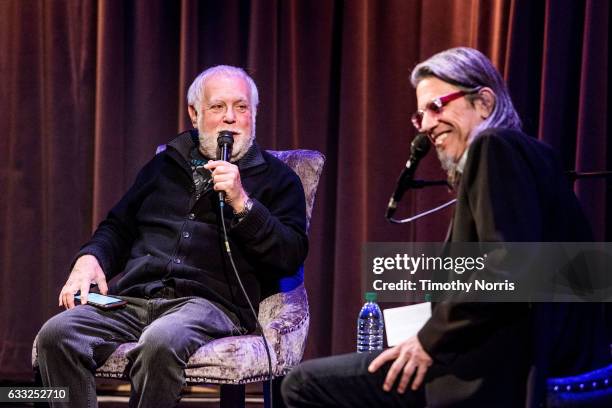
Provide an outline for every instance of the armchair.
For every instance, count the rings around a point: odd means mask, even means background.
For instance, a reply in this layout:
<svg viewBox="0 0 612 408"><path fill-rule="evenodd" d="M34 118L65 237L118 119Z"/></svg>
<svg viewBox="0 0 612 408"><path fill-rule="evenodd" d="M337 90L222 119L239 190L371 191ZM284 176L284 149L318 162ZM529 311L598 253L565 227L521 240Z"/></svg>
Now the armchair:
<svg viewBox="0 0 612 408"><path fill-rule="evenodd" d="M200 348L190 359L185 370L188 385L207 384L220 384L221 407L244 407L245 384L255 382L265 381L268 377L268 363L264 344L260 335L244 335L213 340ZM267 297L259 303L259 318L266 338L270 346L274 379L273 386L278 397L274 398L275 406L282 406L279 390L281 378L302 360L309 323L309 316L307 295L303 283L303 271L297 271L296 276L279 281L279 292ZM309 150L292 150L288 151L267 151L287 164L299 175L303 185L306 199L307 225L309 225L317 187L325 159L321 153ZM103 365L96 370L96 377L104 378L127 379L126 367L128 363L126 355L137 343L124 343L116 349ZM38 364L35 339L32 354L32 363L36 372ZM269 389L265 383L264 404L269 407ZM160 146L158 153L166 146Z"/></svg>

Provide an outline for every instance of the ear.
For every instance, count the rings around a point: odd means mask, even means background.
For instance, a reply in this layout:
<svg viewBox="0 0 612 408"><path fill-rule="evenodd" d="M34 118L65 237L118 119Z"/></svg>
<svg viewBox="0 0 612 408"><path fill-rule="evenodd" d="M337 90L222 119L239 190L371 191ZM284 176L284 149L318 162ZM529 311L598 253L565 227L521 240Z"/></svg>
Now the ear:
<svg viewBox="0 0 612 408"><path fill-rule="evenodd" d="M198 114L196 109L191 105L189 105L188 108L188 113L190 117L193 127L197 129L197 116Z"/></svg>
<svg viewBox="0 0 612 408"><path fill-rule="evenodd" d="M480 116L484 119L487 119L491 114L495 106L496 96L492 89L484 87L478 91L478 97L475 101L475 107Z"/></svg>

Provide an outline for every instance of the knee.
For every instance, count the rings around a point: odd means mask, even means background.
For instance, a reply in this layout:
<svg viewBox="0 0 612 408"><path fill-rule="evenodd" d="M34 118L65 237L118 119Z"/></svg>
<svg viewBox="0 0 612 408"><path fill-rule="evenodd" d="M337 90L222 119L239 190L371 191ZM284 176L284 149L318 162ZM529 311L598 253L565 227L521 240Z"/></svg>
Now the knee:
<svg viewBox="0 0 612 408"><path fill-rule="evenodd" d="M301 399L302 389L305 385L304 373L301 365L291 370L284 379L281 385L281 391L282 397L285 403L288 407L292 407L299 406L298 404Z"/></svg>
<svg viewBox="0 0 612 408"><path fill-rule="evenodd" d="M47 321L41 328L37 335L36 346L38 354L43 355L47 353L52 353L68 344L65 340L71 331L69 322L64 317L63 313L60 313Z"/></svg>
<svg viewBox="0 0 612 408"><path fill-rule="evenodd" d="M136 347L130 351L128 357L132 360L138 360L142 363L159 365L176 364L180 364L180 359L175 349L174 349L172 341L168 337L158 333L154 334L148 333L145 332L140 338Z"/></svg>

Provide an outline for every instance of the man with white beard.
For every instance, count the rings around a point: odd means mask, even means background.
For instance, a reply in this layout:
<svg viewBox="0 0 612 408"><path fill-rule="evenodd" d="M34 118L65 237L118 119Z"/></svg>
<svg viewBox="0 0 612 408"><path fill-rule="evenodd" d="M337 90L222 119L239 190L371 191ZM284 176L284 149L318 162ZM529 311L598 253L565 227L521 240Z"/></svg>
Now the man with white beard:
<svg viewBox="0 0 612 408"><path fill-rule="evenodd" d="M210 339L250 332L255 329L255 320L232 269L220 236L222 210L235 264L248 296L254 305L258 304L263 287L297 271L304 260L308 249L304 193L298 176L283 163L258 147L255 141L255 120L259 94L254 82L242 69L229 66L217 66L205 70L195 79L188 92L189 115L195 129L180 134L143 167L132 186L73 259L71 272L59 296L59 305L67 309L46 322L39 332L37 346L41 378L45 386L69 387L71 407L97 407L94 372L121 343L138 341L138 345L127 354L132 387L130 407L171 407L176 405L185 381L184 369L190 356ZM109 293L128 302L124 309L105 310L86 304L91 283L96 283L102 295ZM230 161L217 160L217 138L221 132L232 132L234 140ZM84 304L75 307L75 295L79 290ZM226 205L221 206L218 192L223 192ZM120 278L109 287L107 281L120 274Z"/></svg>

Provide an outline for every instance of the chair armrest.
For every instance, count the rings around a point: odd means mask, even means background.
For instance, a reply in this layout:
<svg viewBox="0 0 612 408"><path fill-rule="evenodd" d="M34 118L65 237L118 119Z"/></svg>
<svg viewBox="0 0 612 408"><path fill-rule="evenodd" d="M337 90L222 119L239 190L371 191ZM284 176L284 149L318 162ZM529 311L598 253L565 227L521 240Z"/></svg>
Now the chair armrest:
<svg viewBox="0 0 612 408"><path fill-rule="evenodd" d="M303 283L291 291L278 293L267 298L260 302L259 313L259 318L263 328L265 336L276 357L278 370L283 372L279 375L285 374L300 362L304 352L309 325L309 313L307 295Z"/></svg>
<svg viewBox="0 0 612 408"><path fill-rule="evenodd" d="M259 319L266 334L271 330L276 331L278 334L283 335L300 329L304 324L308 324L309 318L308 304L307 295L303 284L290 291L278 293L268 297L261 302L259 308Z"/></svg>

